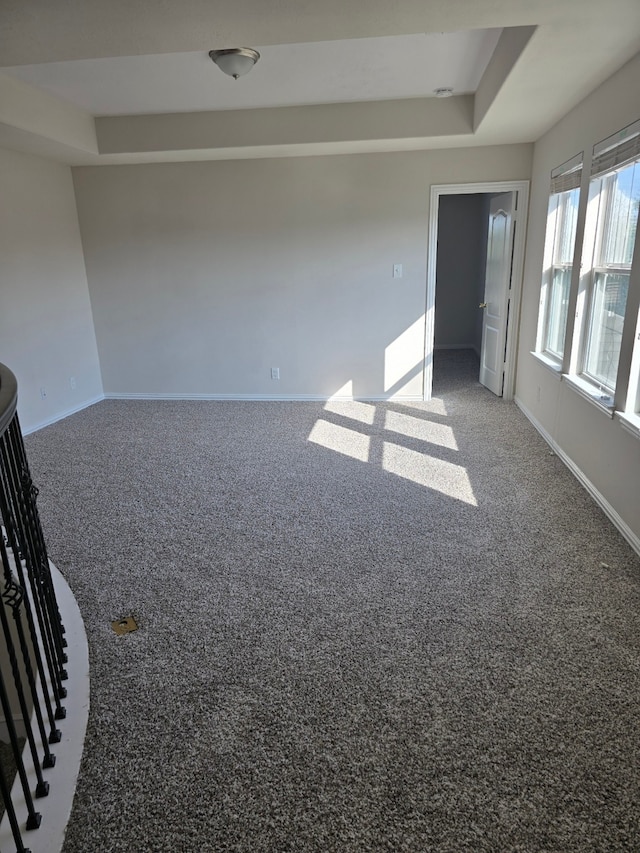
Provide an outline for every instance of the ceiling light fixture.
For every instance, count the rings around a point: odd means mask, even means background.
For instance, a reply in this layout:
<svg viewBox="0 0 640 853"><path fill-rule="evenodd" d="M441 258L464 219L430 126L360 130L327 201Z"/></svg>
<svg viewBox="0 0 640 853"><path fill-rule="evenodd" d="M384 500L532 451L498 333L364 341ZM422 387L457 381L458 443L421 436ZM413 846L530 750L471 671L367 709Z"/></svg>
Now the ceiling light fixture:
<svg viewBox="0 0 640 853"><path fill-rule="evenodd" d="M259 60L260 56L259 52L250 48L231 48L233 49L213 50L209 51L209 55L213 62L226 74L237 80L241 76L247 74Z"/></svg>
<svg viewBox="0 0 640 853"><path fill-rule="evenodd" d="M434 95L438 98L445 98L453 96L453 88L447 87L438 88L434 89Z"/></svg>

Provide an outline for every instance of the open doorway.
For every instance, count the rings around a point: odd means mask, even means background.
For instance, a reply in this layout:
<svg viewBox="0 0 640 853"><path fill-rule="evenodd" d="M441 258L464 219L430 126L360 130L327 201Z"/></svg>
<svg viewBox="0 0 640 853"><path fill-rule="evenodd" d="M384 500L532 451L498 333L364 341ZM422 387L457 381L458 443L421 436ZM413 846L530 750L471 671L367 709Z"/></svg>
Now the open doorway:
<svg viewBox="0 0 640 853"><path fill-rule="evenodd" d="M425 399L431 399L434 371L446 371L448 381L454 378L451 372L460 371L460 381L480 381L496 395L512 400L515 383L515 352L521 287L528 192L528 182L499 182L501 183L432 186L427 287L427 316L425 346Z"/></svg>
<svg viewBox="0 0 640 853"><path fill-rule="evenodd" d="M478 306L484 302L484 293L488 224L488 195L478 193L444 195L439 199L434 332L433 373L434 392L437 396L439 383L455 384L477 382L479 377L482 336L482 310Z"/></svg>

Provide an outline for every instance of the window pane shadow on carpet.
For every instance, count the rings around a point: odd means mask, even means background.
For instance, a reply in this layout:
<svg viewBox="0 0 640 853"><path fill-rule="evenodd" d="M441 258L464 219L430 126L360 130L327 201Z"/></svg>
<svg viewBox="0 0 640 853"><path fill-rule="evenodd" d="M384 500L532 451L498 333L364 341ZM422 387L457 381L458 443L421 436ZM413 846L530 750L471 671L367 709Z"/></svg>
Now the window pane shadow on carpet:
<svg viewBox="0 0 640 853"><path fill-rule="evenodd" d="M92 681L91 714L80 778L64 850L69 853L100 851L452 851L606 851L634 849L640 824L639 698L640 560L513 404L497 399L480 385L469 361L448 377L436 367L435 397L428 403L105 401L28 437L27 447L51 556L77 596L89 636ZM135 612L139 630L116 637L109 622Z"/></svg>

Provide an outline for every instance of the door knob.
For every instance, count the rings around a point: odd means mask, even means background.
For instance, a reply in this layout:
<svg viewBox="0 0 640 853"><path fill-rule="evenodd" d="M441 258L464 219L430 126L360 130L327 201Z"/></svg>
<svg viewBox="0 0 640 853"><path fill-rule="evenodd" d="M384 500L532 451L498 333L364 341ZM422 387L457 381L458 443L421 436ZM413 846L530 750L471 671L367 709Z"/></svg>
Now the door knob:
<svg viewBox="0 0 640 853"><path fill-rule="evenodd" d="M485 308L487 307L487 303L485 302L481 303L480 303L478 307L481 308Z"/></svg>

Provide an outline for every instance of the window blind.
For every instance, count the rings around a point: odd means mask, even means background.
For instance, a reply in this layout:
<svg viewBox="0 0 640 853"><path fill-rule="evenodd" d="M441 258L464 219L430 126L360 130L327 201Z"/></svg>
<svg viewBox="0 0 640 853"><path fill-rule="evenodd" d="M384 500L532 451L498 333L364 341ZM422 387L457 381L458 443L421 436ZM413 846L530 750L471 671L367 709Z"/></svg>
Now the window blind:
<svg viewBox="0 0 640 853"><path fill-rule="evenodd" d="M551 187L550 192L552 195L579 188L581 184L583 159L583 153L581 153L570 160L555 168L551 174Z"/></svg>
<svg viewBox="0 0 640 853"><path fill-rule="evenodd" d="M591 171L591 178L598 177L640 159L640 120L639 120L595 145L593 151Z"/></svg>

